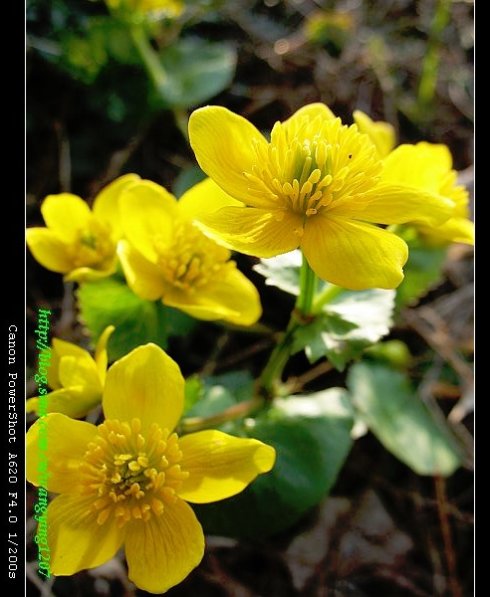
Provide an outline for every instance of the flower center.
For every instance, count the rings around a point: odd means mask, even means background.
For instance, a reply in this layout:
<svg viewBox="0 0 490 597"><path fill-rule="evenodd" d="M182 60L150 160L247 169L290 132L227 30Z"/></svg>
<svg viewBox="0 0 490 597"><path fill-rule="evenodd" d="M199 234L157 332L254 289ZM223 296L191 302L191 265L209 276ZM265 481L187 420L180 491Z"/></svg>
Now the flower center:
<svg viewBox="0 0 490 597"><path fill-rule="evenodd" d="M258 207L266 204L270 207L272 201L279 208L290 210L307 218L366 191L376 184L382 166L376 155L376 149L367 136L359 133L356 125L346 126L341 124L340 118L324 119L318 117L311 119L306 117L285 123L277 122L272 129L270 142L267 147L255 142L256 161L251 172L244 173L249 182L250 204Z"/></svg>
<svg viewBox="0 0 490 597"><path fill-rule="evenodd" d="M94 266L98 266L103 267L109 265L110 261L114 258L116 246L112 240L109 225L91 218L87 227L79 231L77 240L76 240L72 250L72 260L75 267Z"/></svg>
<svg viewBox="0 0 490 597"><path fill-rule="evenodd" d="M183 480L188 477L188 473L181 470L180 463L182 456L177 435L159 427L154 422L145 436L141 434L141 423L139 419L132 419L131 424L113 419L106 421L98 427L98 437L89 445L81 466L82 482L86 494L94 496L93 509L97 515L97 521L101 526L113 513L120 527L134 519L146 521L152 516L160 516L163 512L166 504L173 503L177 498L176 492Z"/></svg>
<svg viewBox="0 0 490 597"><path fill-rule="evenodd" d="M154 244L158 257L158 264L167 282L173 286L191 293L222 275L224 268L233 267L233 262L227 262L230 256L230 251L218 245L209 239L190 222L186 221L180 221L175 224L173 237L169 245L159 238L154 238Z"/></svg>

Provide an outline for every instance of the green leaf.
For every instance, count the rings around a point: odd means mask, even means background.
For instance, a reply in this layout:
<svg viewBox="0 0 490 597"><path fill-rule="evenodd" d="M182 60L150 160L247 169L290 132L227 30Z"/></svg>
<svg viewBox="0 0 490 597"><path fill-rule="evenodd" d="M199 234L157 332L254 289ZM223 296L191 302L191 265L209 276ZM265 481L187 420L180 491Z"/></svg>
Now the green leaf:
<svg viewBox="0 0 490 597"><path fill-rule="evenodd" d="M165 328L168 337L177 336L184 336L188 334L193 330L197 323L196 320L182 311L164 305L160 302L156 302L156 307L159 320L159 325Z"/></svg>
<svg viewBox="0 0 490 597"><path fill-rule="evenodd" d="M343 370L347 362L360 355L365 348L377 342L389 332L392 321L394 307L395 291L376 289L361 291L349 291L319 280L317 298L327 294L329 298L321 308L319 314L308 324L298 327L294 334L293 343L293 353L304 349L308 360L313 363L325 355L337 369ZM301 252L297 250L271 259L264 259L253 268L266 277L266 284L275 286L293 295L299 295L299 275L301 263Z"/></svg>
<svg viewBox="0 0 490 597"><path fill-rule="evenodd" d="M397 289L396 301L397 307L414 304L432 288L442 281L443 275L442 268L444 264L447 252L446 248L436 247L411 246L409 242L409 258L407 263L404 268L405 277L403 281Z"/></svg>
<svg viewBox="0 0 490 597"><path fill-rule="evenodd" d="M322 311L312 322L298 328L294 336L293 345L293 350L298 351L304 348L308 359L312 363L325 355L337 369L343 370L347 362L359 356L365 348L377 342L380 338L389 333L394 306L395 291L372 289L364 291L349 291L343 290L330 302L323 306Z"/></svg>
<svg viewBox="0 0 490 597"><path fill-rule="evenodd" d="M353 404L359 416L378 439L387 449L419 475L438 475L449 476L459 467L462 461L461 452L443 417L439 422L425 404L412 389L406 376L383 365L359 363L350 368L347 382L350 390Z"/></svg>
<svg viewBox="0 0 490 597"><path fill-rule="evenodd" d="M290 294L297 296L299 295L300 277L300 269L302 261L301 253L298 249L272 258L265 259L261 259L259 264L253 266L253 269L266 278L266 285L274 286Z"/></svg>
<svg viewBox="0 0 490 597"><path fill-rule="evenodd" d="M86 33L83 37L69 32L63 34L60 41L62 52L60 58L54 57L54 61L59 61L62 66L67 69L74 78L78 79L87 84L93 83L101 70L106 64L108 60L108 56L103 36L96 30L92 30L88 29Z"/></svg>
<svg viewBox="0 0 490 597"><path fill-rule="evenodd" d="M357 327L356 325L345 321L341 318L335 315L321 314L315 318L312 322L297 329L294 335L292 349L293 353L304 349L307 357L312 364L325 355L337 369L342 370L349 357L350 347L345 338L348 333Z"/></svg>
<svg viewBox="0 0 490 597"><path fill-rule="evenodd" d="M207 417L216 415L237 403L230 391L224 387L216 384L216 386L203 388L203 394L201 398L190 410L186 415L190 417Z"/></svg>
<svg viewBox="0 0 490 597"><path fill-rule="evenodd" d="M206 387L210 388L216 385L220 385L226 388L234 397L236 403L252 398L254 390L254 379L248 371L240 371L232 371L218 375L205 378L204 382Z"/></svg>
<svg viewBox="0 0 490 597"><path fill-rule="evenodd" d="M214 504L194 506L198 517L207 533L244 538L263 538L289 528L326 496L332 487L352 445L350 434L352 423L351 412L345 402L345 389L334 388L321 393L279 400L272 409L244 426L244 431L247 436L256 438L276 448L276 463L271 472L260 476L241 494Z"/></svg>
<svg viewBox="0 0 490 597"><path fill-rule="evenodd" d="M91 19L91 29L103 38L108 55L121 64L130 65L141 65L141 60L138 54L135 50L131 37L125 24L111 17L98 17Z"/></svg>
<svg viewBox="0 0 490 597"><path fill-rule="evenodd" d="M408 347L402 340L390 340L385 342L379 342L368 348L364 352L364 357L383 362L390 365L394 368L405 369L411 364L412 356Z"/></svg>
<svg viewBox="0 0 490 597"><path fill-rule="evenodd" d="M117 327L109 341L108 347L109 359L114 360L120 358L141 344L152 342L166 349L168 336L188 333L195 323L193 319L181 312L164 306L158 302L152 302L144 300L135 295L120 278L115 276L98 281L82 284L78 290L77 295L80 308L80 319L85 324L95 341L109 324Z"/></svg>
<svg viewBox="0 0 490 597"><path fill-rule="evenodd" d="M117 20L107 16L100 16L86 19L83 24L83 32L75 32L69 29L63 31L60 36L60 42L61 52L59 57L51 57L69 71L71 75L87 84L93 83L101 70L106 66L110 58L121 64L128 65L136 65L141 64L140 58L136 52L126 26Z"/></svg>
<svg viewBox="0 0 490 597"><path fill-rule="evenodd" d="M220 413L224 410L242 401L247 400L252 398L254 381L250 374L245 371L233 371L221 375L208 377L202 380L202 393L200 398L186 414L190 417L209 417Z"/></svg>
<svg viewBox="0 0 490 597"><path fill-rule="evenodd" d="M164 100L167 107L188 108L201 104L218 94L229 86L234 76L236 64L236 50L222 43L211 43L198 38L184 38L161 51L161 61L167 75L165 83L160 86L159 93Z"/></svg>

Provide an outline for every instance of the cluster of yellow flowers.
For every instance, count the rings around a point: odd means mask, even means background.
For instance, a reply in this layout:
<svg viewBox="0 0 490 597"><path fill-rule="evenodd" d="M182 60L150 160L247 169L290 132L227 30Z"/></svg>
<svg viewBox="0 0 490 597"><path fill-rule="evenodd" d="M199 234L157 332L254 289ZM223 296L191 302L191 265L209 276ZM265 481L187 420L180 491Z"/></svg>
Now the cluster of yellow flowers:
<svg viewBox="0 0 490 597"><path fill-rule="evenodd" d="M468 217L468 193L457 184L450 153L445 146L423 143L396 146L392 127L357 111L352 126L344 125L324 104L314 103L301 108L289 120L275 123L268 141L249 121L221 106L209 106L194 111L189 122L190 142L201 168L209 177L186 192L179 200L159 185L130 173L115 180L95 198L92 211L83 199L68 193L47 196L41 207L46 226L27 230L27 242L34 257L45 267L81 283L113 274L119 261L131 290L145 300L158 300L202 320L223 320L249 326L262 316L259 293L231 259L230 249L260 257L270 257L300 248L313 271L323 279L348 289L395 288L401 283L408 245L385 225L411 224L430 242L473 242L473 227ZM174 431L183 411L184 381L176 363L154 344L140 346L108 368L106 345L113 330L111 325L99 338L94 357L77 346L57 339L53 340L48 411L42 423L47 432L50 491L60 494L47 508L53 574L66 575L105 563L124 545L131 580L142 589L160 594L179 582L202 560L204 545L203 531L188 503L206 503L236 495L260 474L273 468L275 449L253 439L245 439L210 430L178 437ZM27 432L29 482L39 485L39 420ZM78 420L101 402L105 420L97 426ZM29 399L28 412L38 412L38 398Z"/></svg>
<svg viewBox="0 0 490 597"><path fill-rule="evenodd" d="M359 110L354 115L356 123L347 127L322 103L306 105L286 121L274 124L269 143L251 123L223 107L210 106L194 111L189 122L190 141L200 166L210 178L192 188L178 201L163 188L132 173L119 178L96 196L92 212L81 198L66 193L47 197L41 209L48 228L33 228L27 231L27 242L36 259L47 268L65 274L65 279L82 281L114 273L116 262L116 248L130 288L142 298L162 301L201 319L223 319L248 326L261 315L258 294L246 278L239 273L226 248L261 257L271 257L300 247L313 270L321 278L348 289L395 288L401 282L408 251L404 240L379 225L411 223L430 239L473 243L473 226L468 217L468 192L458 183L447 146L425 143L394 147L394 132L388 123L373 122Z"/></svg>
<svg viewBox="0 0 490 597"><path fill-rule="evenodd" d="M193 187L177 201L168 191L153 182L142 180L133 173L119 178L103 190L95 199L92 211L80 197L66 193L48 196L43 203L41 209L47 228L31 228L27 230L27 242L34 257L49 270L65 274L65 279L81 282L93 280L113 274L116 268L118 254L129 286L140 297L149 300L161 299L166 305L178 308L194 317L205 320L224 320L243 325L252 325L262 314L259 294L252 284L236 267L229 250L209 239L196 225L194 219L195 211L202 209L210 195L219 199L223 194L210 179Z"/></svg>

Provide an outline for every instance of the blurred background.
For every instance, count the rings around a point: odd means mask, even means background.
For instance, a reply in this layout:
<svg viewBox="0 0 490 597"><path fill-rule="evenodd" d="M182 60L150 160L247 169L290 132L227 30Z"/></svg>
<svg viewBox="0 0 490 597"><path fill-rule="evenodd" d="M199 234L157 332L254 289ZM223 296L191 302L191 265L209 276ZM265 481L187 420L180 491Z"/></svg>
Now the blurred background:
<svg viewBox="0 0 490 597"><path fill-rule="evenodd" d="M348 124L355 108L395 126L399 143L425 140L449 145L461 182L473 190L473 1L439 0L316 1L310 0L174 1L144 24L148 37L136 50L134 33L143 21L133 16L125 24L112 17L104 1L74 0L28 0L26 6L27 52L27 226L43 225L39 207L46 194L68 191L91 200L104 185L123 173L135 172L172 190L177 196L202 177L186 138L186 121L193 108L210 103L223 105L243 115L264 132L308 102L323 101ZM471 469L472 422L473 286L473 248L454 244L447 252L442 275L428 281L423 296L401 312L389 339L404 340L412 355L410 373L424 400L435 401L449 418L468 452L466 465L448 479L418 476L388 453L370 433L358 439L328 499L286 533L250 542L210 535L203 564L167 595L197 597L390 596L468 596L473 594L473 477ZM232 366L258 373L264 365L272 340L237 333L202 321L186 334L169 341L169 352L187 375L200 371L224 373ZM60 276L44 269L27 255L28 393L33 396L32 374L35 352L33 331L38 307L47 305L54 311L52 334L87 347L90 341L77 313L72 288L66 289ZM28 595L129 596L146 594L127 583L123 561L115 560L98 569L43 585L36 572L36 553L32 544L28 545ZM285 326L292 306L292 298L269 286L251 269L256 260L237 255L237 262L261 291L264 310L262 322L275 330ZM344 384L344 375L326 366L310 379L300 379L301 387L311 390ZM286 374L300 377L308 367L304 355L293 358ZM151 63L145 43L159 56L167 77L163 85ZM33 537L34 522L28 519L28 537ZM33 495L28 495L28 513L32 510Z"/></svg>

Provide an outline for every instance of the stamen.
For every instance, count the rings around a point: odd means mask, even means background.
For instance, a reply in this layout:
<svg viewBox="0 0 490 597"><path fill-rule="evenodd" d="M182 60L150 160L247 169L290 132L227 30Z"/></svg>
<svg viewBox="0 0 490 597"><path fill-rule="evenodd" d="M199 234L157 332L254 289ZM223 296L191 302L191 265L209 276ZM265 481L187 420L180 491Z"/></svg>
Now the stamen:
<svg viewBox="0 0 490 597"><path fill-rule="evenodd" d="M158 265L167 283L190 293L194 292L220 274L225 267L233 267L233 263L227 263L231 253L226 249L217 245L206 237L191 222L181 221L175 224L173 242L164 244L156 237L153 244L158 256ZM246 175L253 180L256 175Z"/></svg>
<svg viewBox="0 0 490 597"><path fill-rule="evenodd" d="M381 163L376 157L375 148L367 136L359 133L356 127L342 125L340 118L324 119L318 114L314 119L307 116L294 119L286 124L276 123L271 133L271 142L267 145L254 142L255 162L244 174L248 182L249 200L248 205L283 212L287 210L306 217L313 217L341 201L352 201L356 195L364 193L375 185L382 167ZM301 234L299 229L293 233Z"/></svg>
<svg viewBox="0 0 490 597"><path fill-rule="evenodd" d="M84 229L79 230L77 239L70 249L69 256L72 262L75 267L93 267L94 269L106 267L114 257L116 246L111 237L111 231L109 225L91 216Z"/></svg>
<svg viewBox="0 0 490 597"><path fill-rule="evenodd" d="M90 443L79 468L84 495L93 495L94 499L91 506L98 524L102 526L113 516L120 528L131 520L147 521L153 516L160 516L163 512L165 503L173 503L178 499L177 491L183 481L187 478L189 473L181 469L182 453L177 435L152 424L145 437L141 433L142 426L140 419L133 419L130 424L109 419L98 428L99 434L95 441Z"/></svg>

